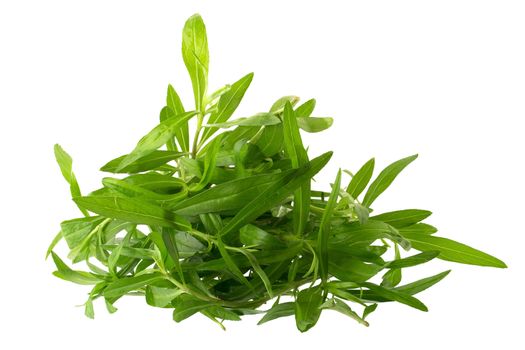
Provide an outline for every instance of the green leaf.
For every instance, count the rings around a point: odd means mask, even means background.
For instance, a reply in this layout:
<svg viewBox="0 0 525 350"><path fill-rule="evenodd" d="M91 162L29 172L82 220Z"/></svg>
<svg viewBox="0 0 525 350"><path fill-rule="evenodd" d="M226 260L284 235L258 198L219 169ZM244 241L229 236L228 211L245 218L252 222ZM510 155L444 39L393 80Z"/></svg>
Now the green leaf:
<svg viewBox="0 0 525 350"><path fill-rule="evenodd" d="M281 120L273 114L269 113L259 113L250 117L246 117L240 118L226 122L220 123L216 123L205 125L205 127L228 128L234 126L254 126L273 125L280 124Z"/></svg>
<svg viewBox="0 0 525 350"><path fill-rule="evenodd" d="M298 127L307 132L311 133L315 133L323 131L329 128L333 123L333 119L329 117L298 117L297 120Z"/></svg>
<svg viewBox="0 0 525 350"><path fill-rule="evenodd" d="M196 109L202 113L204 110L204 97L207 91L208 77L209 56L206 29L203 21L200 15L195 14L186 21L183 31L182 42L182 54L185 65L189 73L192 83L195 100Z"/></svg>
<svg viewBox="0 0 525 350"><path fill-rule="evenodd" d="M160 280L164 278L160 273L154 272L155 273L145 274L137 276L121 278L110 284L107 287L103 292L104 296L107 298L117 298L121 296L130 292L143 289L147 285L151 284L152 282Z"/></svg>
<svg viewBox="0 0 525 350"><path fill-rule="evenodd" d="M168 253L171 257L175 265L176 270L179 275L181 282L185 283L183 272L180 263L180 257L178 249L173 231L163 226L162 231L162 237L163 241Z"/></svg>
<svg viewBox="0 0 525 350"><path fill-rule="evenodd" d="M337 311L355 320L359 323L365 326L369 326L368 322L362 318L356 313L342 300L337 298L333 298L326 301L319 307L322 309L327 309Z"/></svg>
<svg viewBox="0 0 525 350"><path fill-rule="evenodd" d="M257 324L260 325L269 321L279 318L284 317L291 316L295 314L295 302L286 302L285 303L275 304L268 310L266 311L265 315L261 318Z"/></svg>
<svg viewBox="0 0 525 350"><path fill-rule="evenodd" d="M227 122L237 108L241 101L253 78L253 73L249 73L236 82L232 84L231 88L220 97L217 109L217 111L211 114L208 121L208 124L223 123ZM206 141L210 137L219 129L216 127L205 128L201 138L202 142Z"/></svg>
<svg viewBox="0 0 525 350"><path fill-rule="evenodd" d="M271 108L269 112L275 114L279 114L283 112L286 104L289 103L293 106L299 101L299 97L295 96L284 96L275 101Z"/></svg>
<svg viewBox="0 0 525 350"><path fill-rule="evenodd" d="M239 229L243 226L259 217L263 213L282 201L287 197L297 188L305 182L309 182L313 176L319 172L327 163L332 156L332 152L328 152L314 159L284 178L280 181L275 182L242 208L228 223L221 231L218 235L224 236Z"/></svg>
<svg viewBox="0 0 525 350"><path fill-rule="evenodd" d="M393 163L386 167L378 176L372 183L367 191L363 200L362 204L368 207L374 202L377 197L387 189L401 171L409 164L416 159L418 155L417 154L412 156L404 158Z"/></svg>
<svg viewBox="0 0 525 350"><path fill-rule="evenodd" d="M320 316L322 310L320 307L323 302L322 288L316 287L304 289L298 292L295 302L295 313L296 325L299 331L306 332L316 324Z"/></svg>
<svg viewBox="0 0 525 350"><path fill-rule="evenodd" d="M332 216L336 206L340 190L341 176L341 170L339 170L333 185L332 190L322 216L317 237L317 241L319 252L320 274L323 285L328 280L328 244L330 232L330 225Z"/></svg>
<svg viewBox="0 0 525 350"><path fill-rule="evenodd" d="M188 228L188 224L181 218L172 212L164 210L160 207L143 201L131 198L126 198L115 196L87 196L75 198L75 202L81 207L92 212L108 217L127 221L138 224L157 225L169 227L173 227L183 229Z"/></svg>
<svg viewBox="0 0 525 350"><path fill-rule="evenodd" d="M197 215L205 213L214 212L220 213L222 212L237 211L246 205L246 203L256 197L259 193L267 188L273 183L280 181L284 178L290 177L295 171L290 171L274 174L269 174L257 175L227 182L217 185L179 203L172 208L178 215Z"/></svg>
<svg viewBox="0 0 525 350"><path fill-rule="evenodd" d="M438 251L428 251L421 253L408 257L401 259L397 259L387 263L386 267L390 269L397 269L415 266L425 263L437 257L441 253Z"/></svg>
<svg viewBox="0 0 525 350"><path fill-rule="evenodd" d="M166 102L167 106L177 115L183 115L185 111L184 107L181 100L179 96L171 84L168 86ZM181 124L175 131L175 135L182 151L185 152L189 152L190 147L189 142L189 131L188 122L186 121Z"/></svg>
<svg viewBox="0 0 525 350"><path fill-rule="evenodd" d="M422 251L434 251L436 250L440 252L438 256L439 259L451 261L459 263L491 267L506 268L507 266L504 262L497 258L488 254L458 242L445 238L433 236L425 234L420 234L409 232L405 232L404 235L411 243L414 249Z"/></svg>
<svg viewBox="0 0 525 350"><path fill-rule="evenodd" d="M77 284L86 285L93 285L101 282L101 279L90 273L82 271L75 271L70 268L61 260L59 256L52 251L51 254L54 262L58 270L52 273L57 277Z"/></svg>
<svg viewBox="0 0 525 350"><path fill-rule="evenodd" d="M62 231L59 231L50 244L46 252L46 257L45 255L46 260L58 242L63 238Z"/></svg>
<svg viewBox="0 0 525 350"><path fill-rule="evenodd" d="M215 171L217 155L221 146L221 142L224 135L222 134L212 140L211 143L212 145L207 149L204 162L204 171L199 183L190 186L190 191L196 192L200 191L207 186L210 182Z"/></svg>
<svg viewBox="0 0 525 350"><path fill-rule="evenodd" d="M314 110L315 109L316 101L315 99L310 99L302 104L296 108L295 113L298 118L305 118L310 117Z"/></svg>
<svg viewBox="0 0 525 350"><path fill-rule="evenodd" d="M173 316L173 321L180 322L196 313L206 309L207 308L214 305L212 302L204 301L197 299L191 295L183 294L174 299L172 303L174 307Z"/></svg>
<svg viewBox="0 0 525 350"><path fill-rule="evenodd" d="M249 224L244 226L240 230L240 240L244 245L249 246L259 247L264 249L268 249L283 248L285 243L282 242L273 235L258 227L254 225Z"/></svg>
<svg viewBox="0 0 525 350"><path fill-rule="evenodd" d="M417 223L425 219L430 216L432 212L426 210L414 209L405 209L407 210L402 210L390 212L385 213L371 217L371 219L384 222L396 228L400 229Z"/></svg>
<svg viewBox="0 0 525 350"><path fill-rule="evenodd" d="M171 288L159 287L152 285L148 285L146 288L146 300L148 304L152 306L164 308L165 307L170 306L171 301L173 300L183 293L183 291L179 289L175 288Z"/></svg>
<svg viewBox="0 0 525 350"><path fill-rule="evenodd" d="M447 276L450 272L450 269L441 273L425 278L419 280L396 288L395 289L400 292L410 295L414 295L429 288L437 283Z"/></svg>
<svg viewBox="0 0 525 350"><path fill-rule="evenodd" d="M361 167L358 171L352 178L347 188L346 192L355 199L361 194L368 184L372 176L375 164L375 160L376 159L372 158Z"/></svg>
<svg viewBox="0 0 525 350"><path fill-rule="evenodd" d="M367 316L376 310L377 306L377 304L370 304L372 305L367 305L364 310L363 313L362 319L364 320Z"/></svg>
<svg viewBox="0 0 525 350"><path fill-rule="evenodd" d="M176 115L166 106L164 110L170 115L154 128L150 132L140 139L133 151L126 156L117 167L116 172L120 172L131 164L139 159L148 155L167 143L171 139L173 138L177 129L184 123L196 114L196 112L187 112L181 115Z"/></svg>
<svg viewBox="0 0 525 350"><path fill-rule="evenodd" d="M283 116L284 150L287 157L291 159L292 167L295 168L302 166L308 162L308 157L303 145L297 123L297 119L290 103L286 102L284 109ZM306 226L309 217L311 188L310 181L305 181L294 193L293 219L294 231L296 235L302 234Z"/></svg>
<svg viewBox="0 0 525 350"><path fill-rule="evenodd" d="M382 283L381 281L381 286L388 288L396 287L401 281L402 277L402 273L401 268L404 267L408 267L403 263L398 263L403 260L405 260L400 258L399 246L395 243L395 259L392 266L388 265L390 268L383 276ZM413 259L412 261L408 261L408 266L410 266L410 262L415 263ZM418 261L417 257L415 260ZM420 263L425 262L424 260ZM397 261L397 266L396 264Z"/></svg>
<svg viewBox="0 0 525 350"><path fill-rule="evenodd" d="M122 162L128 155L121 156L110 161L102 167L100 169L101 171L113 173L127 173L132 174L156 169L161 166L184 155L184 153L179 152L155 150L153 152L134 161L120 170L119 167Z"/></svg>
<svg viewBox="0 0 525 350"><path fill-rule="evenodd" d="M412 225L401 228L399 231L402 235L406 233L424 234L428 234L429 235L437 232L438 231L435 227L425 223L418 223L413 225Z"/></svg>
<svg viewBox="0 0 525 350"><path fill-rule="evenodd" d="M124 238L112 252L108 259L108 267L111 273L116 277L117 275L117 263L119 258L120 258L123 247L127 247L130 243L131 235L133 231L129 231Z"/></svg>
<svg viewBox="0 0 525 350"><path fill-rule="evenodd" d="M415 298L398 290L392 289L388 289L374 284L369 282L363 282L359 284L363 287L367 288L376 294L390 300L396 301L401 303L412 307L422 311L428 311L428 309L422 302Z"/></svg>
<svg viewBox="0 0 525 350"><path fill-rule="evenodd" d="M56 160L60 168L62 174L65 180L69 183L70 187L70 191L72 198L79 197L81 196L81 192L75 175L72 169L72 157L58 144L54 144L54 152ZM79 208L85 216L90 216L83 208Z"/></svg>

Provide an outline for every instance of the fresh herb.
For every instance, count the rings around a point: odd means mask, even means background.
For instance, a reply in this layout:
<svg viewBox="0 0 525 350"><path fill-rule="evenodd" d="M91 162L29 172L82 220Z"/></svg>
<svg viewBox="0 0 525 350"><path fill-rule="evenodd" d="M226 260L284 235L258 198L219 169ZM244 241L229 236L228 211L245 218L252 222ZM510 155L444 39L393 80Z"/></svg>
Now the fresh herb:
<svg viewBox="0 0 525 350"><path fill-rule="evenodd" d="M281 317L294 316L298 330L303 332L315 326L324 310L335 310L368 327L366 319L382 302L396 301L423 311L428 309L415 295L443 279L449 271L400 286L403 269L426 263L435 258L466 264L504 268L506 264L497 258L453 240L435 236L436 228L421 221L432 215L430 211L414 209L393 211L376 215L370 206L388 188L403 169L416 159L416 154L390 164L373 179L375 160L369 160L354 175L348 171L339 171L329 191L324 192L312 178L331 160L331 151L315 157L310 155L301 138L301 131L318 132L331 126L332 118L313 117L315 99L299 105L297 96L279 98L268 110L235 119L231 119L252 81L252 73L213 92L208 91L208 50L205 26L199 14L187 19L183 32L182 55L192 81L195 109L186 110L173 86L168 86L166 104L161 110L159 124L138 141L133 150L106 163L100 170L116 175L102 179L102 187L83 197L72 169L72 159L59 145L55 145L55 155L62 174L69 184L71 195L83 216L65 221L48 250L56 266L55 276L79 284L93 286L85 304L85 315L94 318L93 300L102 299L110 313L117 311L114 305L124 295L142 295L150 306L173 309L173 318L177 323L199 312L223 327L223 320L240 320L243 315L262 313L259 324ZM89 271L69 267L53 250L62 239L66 242L72 264L83 262ZM421 252L404 256L411 248ZM391 261L386 251L393 251Z"/></svg>

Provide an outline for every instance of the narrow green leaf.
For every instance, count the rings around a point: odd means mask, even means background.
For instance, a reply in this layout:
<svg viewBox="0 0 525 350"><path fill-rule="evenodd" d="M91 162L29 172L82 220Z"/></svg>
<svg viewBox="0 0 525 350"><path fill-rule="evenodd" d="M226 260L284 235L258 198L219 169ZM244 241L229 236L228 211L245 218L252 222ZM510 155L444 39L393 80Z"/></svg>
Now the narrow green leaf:
<svg viewBox="0 0 525 350"><path fill-rule="evenodd" d="M267 249L284 248L284 243L282 242L273 235L258 227L251 224L243 226L240 230L240 240L244 245L249 246L253 246Z"/></svg>
<svg viewBox="0 0 525 350"><path fill-rule="evenodd" d="M402 234L409 233L422 234L426 234L428 235L436 233L438 231L435 227L425 223L418 223L413 225L412 225L401 228L399 231Z"/></svg>
<svg viewBox="0 0 525 350"><path fill-rule="evenodd" d="M303 118L310 117L314 110L315 109L316 101L315 99L310 99L302 104L296 108L295 113L298 118Z"/></svg>
<svg viewBox="0 0 525 350"><path fill-rule="evenodd" d="M396 287L395 290L410 295L414 295L429 288L439 282L449 274L451 270L448 270L441 273L425 278L419 280L402 286Z"/></svg>
<svg viewBox="0 0 525 350"><path fill-rule="evenodd" d="M132 231L129 231L121 242L117 246L112 252L108 259L108 267L111 273L116 277L117 275L117 263L119 258L120 258L123 247L128 246L131 238Z"/></svg>
<svg viewBox="0 0 525 350"><path fill-rule="evenodd" d="M280 181L275 182L263 191L241 209L236 214L221 231L219 235L224 236L239 229L243 226L259 217L263 213L282 201L291 194L291 193L305 182L310 182L311 178L321 170L331 158L332 152L328 152L314 159L284 178Z"/></svg>
<svg viewBox="0 0 525 350"><path fill-rule="evenodd" d="M159 287L152 285L148 285L146 288L146 300L149 305L162 308L165 307L170 306L171 301L173 300L183 293L183 291L179 289L175 288L169 288Z"/></svg>
<svg viewBox="0 0 525 350"><path fill-rule="evenodd" d="M375 304L367 305L365 308L363 312L363 317L362 315L363 320L370 314L376 310L377 306L377 304L373 303Z"/></svg>
<svg viewBox="0 0 525 350"><path fill-rule="evenodd" d="M407 210L402 210L390 212L385 213L371 217L371 219L384 222L398 229L415 224L425 219L430 216L432 212L426 210L414 209L405 209Z"/></svg>
<svg viewBox="0 0 525 350"><path fill-rule="evenodd" d="M422 251L432 251L436 250L440 252L438 258L459 263L491 267L506 268L507 266L504 262L497 258L488 254L458 242L445 238L428 235L409 232L405 232L404 235L411 243L414 249Z"/></svg>
<svg viewBox="0 0 525 350"><path fill-rule="evenodd" d="M173 304L174 308L173 315L173 321L180 322L195 314L215 304L205 301L200 300L190 295L186 294L183 294L174 299Z"/></svg>
<svg viewBox="0 0 525 350"><path fill-rule="evenodd" d="M279 318L284 317L291 316L295 314L295 302L284 302L286 303L274 304L270 309L266 311L265 315L261 318L257 324L260 325L269 321Z"/></svg>
<svg viewBox="0 0 525 350"><path fill-rule="evenodd" d="M393 163L386 167L378 176L372 183L367 191L363 200L362 204L368 207L374 202L377 197L387 189L401 171L409 164L416 159L418 155L417 154L412 156L404 158Z"/></svg>
<svg viewBox="0 0 525 350"><path fill-rule="evenodd" d="M92 212L111 218L120 219L139 224L156 225L170 227L174 227L182 229L188 228L188 224L181 218L172 212L165 210L158 206L139 200L131 198L126 198L114 196L87 196L75 198L75 201L79 206Z"/></svg>
<svg viewBox="0 0 525 350"><path fill-rule="evenodd" d="M359 284L363 287L367 288L376 294L390 300L396 301L415 308L422 311L428 311L428 309L422 302L415 298L398 290L392 289L388 289L374 284L369 282L363 282Z"/></svg>
<svg viewBox="0 0 525 350"><path fill-rule="evenodd" d="M86 285L94 285L102 281L99 278L92 274L87 272L81 271L75 271L70 268L62 261L58 255L51 251L52 258L58 270L52 273L57 277L77 284Z"/></svg>
<svg viewBox="0 0 525 350"><path fill-rule="evenodd" d="M228 128L234 126L258 126L273 125L280 124L281 120L273 114L269 113L259 113L250 117L246 117L240 118L226 122L209 124L205 125L205 127Z"/></svg>
<svg viewBox="0 0 525 350"><path fill-rule="evenodd" d="M182 115L186 112L179 96L171 84L168 86L166 102L167 106L177 115ZM188 121L181 123L175 132L175 136L180 146L180 149L184 152L189 152L190 146Z"/></svg>
<svg viewBox="0 0 525 350"><path fill-rule="evenodd" d="M121 163L128 155L121 156L110 161L99 169L102 171L113 173L127 173L132 174L156 169L161 166L184 155L185 153L169 151L156 150L151 153L139 158L120 170L119 168Z"/></svg>
<svg viewBox="0 0 525 350"><path fill-rule="evenodd" d="M164 108L165 112L174 114L165 119L148 133L140 139L133 151L126 156L117 167L116 172L120 172L131 164L139 159L148 155L167 143L171 139L173 138L177 129L184 123L196 114L196 112L187 112L181 115L176 115L167 107Z"/></svg>
<svg viewBox="0 0 525 350"><path fill-rule="evenodd" d="M341 313L355 320L359 323L367 327L369 326L369 323L352 310L343 300L337 298L333 298L326 301L319 307L322 309L327 309L336 311Z"/></svg>
<svg viewBox="0 0 525 350"><path fill-rule="evenodd" d="M211 114L208 121L208 124L223 123L227 122L237 108L241 101L253 78L253 73L249 73L236 82L232 84L231 88L220 97L217 109L217 111ZM211 127L205 129L202 135L202 142L206 141L210 137L219 129L216 127Z"/></svg>
<svg viewBox="0 0 525 350"><path fill-rule="evenodd" d="M59 231L50 244L46 252L45 260L46 259L47 259L58 242L63 238L62 231Z"/></svg>
<svg viewBox="0 0 525 350"><path fill-rule="evenodd" d="M298 127L307 132L311 133L315 133L323 131L331 127L333 123L333 119L329 117L298 117L297 120Z"/></svg>
<svg viewBox="0 0 525 350"><path fill-rule="evenodd" d="M402 263L398 263L405 259L401 259L398 245L395 243L395 258L393 266L384 274L382 279L381 286L388 288L391 288L396 286L400 283L402 278L402 274L401 267L408 267ZM415 261L409 261L408 264L409 264ZM394 263L397 262L397 265Z"/></svg>
<svg viewBox="0 0 525 350"><path fill-rule="evenodd" d="M279 114L283 112L286 104L289 103L293 106L299 101L299 97L295 96L284 96L275 101L274 103L271 107L269 111L271 113L275 114Z"/></svg>
<svg viewBox="0 0 525 350"><path fill-rule="evenodd" d="M75 175L72 169L72 157L58 144L54 144L54 152L56 160L60 168L62 174L64 178L70 186L70 191L72 198L79 197L81 196L81 192ZM85 216L90 216L85 209L79 208Z"/></svg>
<svg viewBox="0 0 525 350"><path fill-rule="evenodd" d="M283 118L284 150L286 155L291 159L292 167L295 168L302 166L308 162L308 157L303 145L297 123L297 119L290 103L287 101L284 107ZM302 235L308 221L310 206L310 193L311 189L310 180L302 184L294 193L293 219L294 231L295 235Z"/></svg>
<svg viewBox="0 0 525 350"><path fill-rule="evenodd" d="M183 29L182 44L182 52L183 60L189 73L192 83L195 100L196 109L201 112L205 111L203 101L207 90L208 78L209 55L206 30L205 25L200 15L195 14L187 20Z"/></svg>
<svg viewBox="0 0 525 350"><path fill-rule="evenodd" d="M415 266L425 263L437 257L441 253L438 251L427 251L412 256L401 259L397 259L387 263L386 267L390 269L397 269Z"/></svg>
<svg viewBox="0 0 525 350"><path fill-rule="evenodd" d="M156 273L144 274L139 276L127 277L119 279L112 283L108 285L106 289L103 292L104 296L108 298L117 298L123 295L133 291L140 290L153 282L160 280L164 278L161 274L154 272Z"/></svg>
<svg viewBox="0 0 525 350"><path fill-rule="evenodd" d="M375 160L376 159L372 158L364 164L352 178L347 188L346 192L355 199L362 193L368 184L372 176L375 164Z"/></svg>
<svg viewBox="0 0 525 350"><path fill-rule="evenodd" d="M181 281L185 283L184 275L180 263L180 257L179 252L174 235L174 232L170 229L162 226L162 238L168 252L175 264L176 269Z"/></svg>
<svg viewBox="0 0 525 350"><path fill-rule="evenodd" d="M316 324L320 316L322 310L320 307L323 302L322 288L316 287L304 289L298 292L295 303L295 313L296 325L299 331L306 332Z"/></svg>
<svg viewBox="0 0 525 350"><path fill-rule="evenodd" d="M323 213L320 224L317 238L318 250L320 265L320 274L323 285L328 280L328 244L330 232L330 225L332 216L336 206L340 190L341 176L341 170L339 170L333 185L331 193Z"/></svg>

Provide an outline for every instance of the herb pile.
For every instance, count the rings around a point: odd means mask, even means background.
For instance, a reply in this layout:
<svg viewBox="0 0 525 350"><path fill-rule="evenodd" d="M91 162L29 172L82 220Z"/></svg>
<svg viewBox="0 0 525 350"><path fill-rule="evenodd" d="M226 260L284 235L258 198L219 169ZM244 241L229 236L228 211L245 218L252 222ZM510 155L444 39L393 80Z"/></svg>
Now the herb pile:
<svg viewBox="0 0 525 350"><path fill-rule="evenodd" d="M61 229L48 250L56 265L55 276L75 283L93 286L85 304L85 315L94 318L93 300L103 299L110 313L116 311L114 304L124 295L142 295L150 306L173 309L173 319L179 322L199 312L223 327L223 320L240 320L242 315L261 314L259 324L284 316L294 316L298 330L304 332L314 326L325 309L338 311L365 325L367 316L376 309L378 303L395 301L423 311L428 309L415 295L442 280L449 271L400 286L403 270L437 258L460 263L504 268L505 264L497 258L452 240L434 235L436 228L423 222L432 212L416 209L398 210L377 215L371 209L374 202L389 186L403 169L416 159L417 155L401 159L388 166L373 179L374 158L353 174L347 171L337 173L329 192L320 191L312 178L330 161L331 151L311 158L301 139L301 132L319 132L331 126L332 118L312 117L315 99L299 105L297 96L279 98L267 111L236 119L231 118L252 80L252 73L208 95L208 46L204 23L198 14L188 19L183 30L182 53L193 87L196 107L186 110L173 86L168 86L166 105L160 112L160 123L142 138L130 153L109 161L100 170L118 175L102 179L102 187L83 197L72 169L72 158L58 145L54 146L56 158L74 201L84 216L62 222ZM62 238L69 248L68 259L84 268L72 269L52 250ZM420 252L408 255L401 253L412 249ZM390 249L393 259L385 257ZM350 178L345 186L343 176Z"/></svg>

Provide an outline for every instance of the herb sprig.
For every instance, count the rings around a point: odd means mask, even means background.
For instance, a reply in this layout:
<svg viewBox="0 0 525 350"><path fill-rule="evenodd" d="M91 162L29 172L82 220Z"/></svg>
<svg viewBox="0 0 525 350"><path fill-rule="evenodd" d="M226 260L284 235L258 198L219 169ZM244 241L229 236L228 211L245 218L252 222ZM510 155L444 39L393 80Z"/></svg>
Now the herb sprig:
<svg viewBox="0 0 525 350"><path fill-rule="evenodd" d="M374 214L372 204L391 184L401 171L416 159L416 154L390 164L372 180L375 164L374 158L365 163L355 174L339 170L329 193L318 190L312 179L330 160L332 151L312 158L303 144L300 131L321 132L332 125L332 118L312 117L315 106L313 99L299 105L297 96L279 98L267 111L236 119L231 118L252 81L253 73L208 94L209 53L205 26L199 14L188 18L183 30L182 54L192 82L195 108L187 111L173 86L168 86L166 104L161 110L159 124L143 137L131 152L106 163L101 170L115 175L103 179L100 188L83 197L72 169L72 159L59 145L55 145L55 156L64 177L70 185L71 195L83 216L62 222L61 229L47 250L56 265L55 276L75 283L93 286L85 304L85 315L94 318L93 300L103 299L110 314L116 311L114 304L124 295L142 295L150 306L173 309L173 318L177 323L199 312L223 327L223 320L240 320L242 315L263 314L259 324L285 316L293 316L301 333L314 326L324 310L335 310L368 327L367 317L380 303L395 301L423 311L428 309L415 295L442 280L450 271L401 285L403 270L437 258L459 263L504 268L505 264L495 257L450 239L436 236L437 228L422 222L432 214L428 210L410 209ZM52 250L62 238L67 243L72 264L85 263L84 268L72 269ZM393 249L394 260L386 260L385 253ZM342 186L346 174L350 175L349 184ZM404 256L413 249L420 252Z"/></svg>

